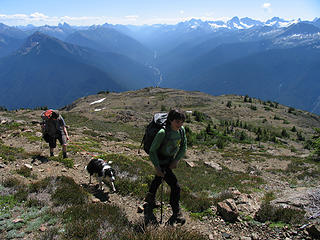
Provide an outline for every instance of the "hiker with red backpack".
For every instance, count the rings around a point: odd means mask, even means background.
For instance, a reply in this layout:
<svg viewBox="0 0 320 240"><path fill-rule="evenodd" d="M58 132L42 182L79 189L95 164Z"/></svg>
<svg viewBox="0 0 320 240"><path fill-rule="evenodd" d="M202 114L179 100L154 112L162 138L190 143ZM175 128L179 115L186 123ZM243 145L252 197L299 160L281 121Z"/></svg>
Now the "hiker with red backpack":
<svg viewBox="0 0 320 240"><path fill-rule="evenodd" d="M156 172L145 199L145 203L144 208L148 215L154 216L153 214L153 210L156 206L155 199L156 193L163 180L171 187L170 200L170 205L171 205L173 213L166 224L172 225L175 223L185 224L185 220L182 215L179 204L180 198L180 187L177 179L172 170L176 168L179 161L182 159L186 152L187 146L187 141L185 131L183 124L186 117L184 112L180 110L171 110L167 115L165 124L156 134L149 149L144 148L148 154L149 152L149 157L153 164ZM154 218L147 221L156 222L155 216ZM146 145L146 140L144 136L144 142Z"/></svg>
<svg viewBox="0 0 320 240"><path fill-rule="evenodd" d="M49 143L50 151L50 156L54 156L54 149L56 146L56 140L60 140L59 141L62 147L63 153L63 158L67 158L67 140L69 140L69 136L67 131L65 122L63 118L59 113L57 110L54 110L51 109L44 111L41 115L42 120L41 127L43 135L43 139L48 143Z"/></svg>

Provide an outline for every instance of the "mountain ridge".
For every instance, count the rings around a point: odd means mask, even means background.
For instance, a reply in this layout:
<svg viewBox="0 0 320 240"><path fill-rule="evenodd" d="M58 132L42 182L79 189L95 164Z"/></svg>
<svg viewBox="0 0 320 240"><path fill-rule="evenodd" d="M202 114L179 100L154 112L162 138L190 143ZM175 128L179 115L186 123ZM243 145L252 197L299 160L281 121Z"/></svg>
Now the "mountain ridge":
<svg viewBox="0 0 320 240"><path fill-rule="evenodd" d="M248 18L234 17L226 21L203 21L199 19L193 19L173 25L129 26L106 24L95 26L79 27L62 24L55 26L44 26L38 27L28 26L19 28L0 25L0 33L4 40L4 44L0 44L2 50L3 57L14 54L22 54L22 49L26 54L30 51L34 51L34 58L30 59L36 65L42 66L36 58L38 50L46 52L48 56L60 54L60 62L72 60L76 63L89 65L91 70L95 69L102 74L106 73L121 90L138 89L149 86L161 86L188 89L197 89L196 82L213 87L205 90L211 93L215 93L209 74L216 76L230 76L229 72L242 73L244 88L252 89L252 83L258 87L260 79L278 84L272 87L277 90L280 84L276 81L281 76L291 76L288 72L288 67L292 68L292 82L296 81L298 76L305 79L311 89L317 89L317 82L314 78L319 74L317 69L318 63L316 57L311 61L309 69L305 67L299 72L299 63L305 55L295 55L296 61L290 61L290 51L282 51L286 49L299 52L299 48L304 48L312 55L317 52L320 47L320 30L318 26L319 18L313 21L291 20L290 21L275 17L264 22ZM17 53L21 40L9 38L15 31L21 34L34 33L34 38L41 33L47 36L57 36L55 32L62 32L48 47L37 45L36 38L33 42L34 46L24 47ZM320 111L315 108L318 96L312 94L313 99L301 105L294 96L304 95L308 92L307 88L296 85L297 89L291 88L291 99L294 107L301 108L310 111ZM265 64L269 64L268 75L269 79L259 78L251 79L259 75L239 71L239 64L246 65L247 70L253 73L265 69L257 65L253 59L255 53L261 53L258 60L259 64L265 58ZM75 70L73 76L68 73L68 69L63 69L63 64L57 63L61 72L61 78L73 82L78 76ZM268 51L278 52L273 55L283 59L283 67L272 65ZM222 84L226 80L222 78L220 84L216 78L215 83L225 87L219 93L229 93L232 87ZM262 94L255 96L272 100L280 100L273 95L265 96L257 87L256 92ZM31 67L33 72L28 72L28 78L38 78L35 67ZM3 67L2 80L6 72L8 79L11 66ZM18 77L25 81L27 77L11 72L13 79ZM51 72L55 72L55 64L45 70ZM42 76L48 80L52 79L43 71ZM48 37L43 37L43 42L52 40ZM105 91L108 86L102 85L101 91ZM78 44L70 44L65 40L73 41ZM7 60L2 59L0 64L4 65ZM215 75L218 68L220 73ZM265 76L263 71L259 74ZM223 68L226 73L221 73ZM235 81L228 78L229 82ZM288 99L288 95L282 97ZM289 100L285 100L287 105Z"/></svg>

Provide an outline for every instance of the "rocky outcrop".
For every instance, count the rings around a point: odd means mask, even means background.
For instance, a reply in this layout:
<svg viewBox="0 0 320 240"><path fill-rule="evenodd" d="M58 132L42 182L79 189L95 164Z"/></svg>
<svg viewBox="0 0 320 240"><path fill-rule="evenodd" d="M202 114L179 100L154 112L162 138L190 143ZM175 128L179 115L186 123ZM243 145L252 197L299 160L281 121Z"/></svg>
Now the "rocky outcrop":
<svg viewBox="0 0 320 240"><path fill-rule="evenodd" d="M239 212L236 204L234 200L232 199L227 199L223 201L218 203L217 206L217 213L222 216L222 217L225 221L233 223L237 221L239 214Z"/></svg>

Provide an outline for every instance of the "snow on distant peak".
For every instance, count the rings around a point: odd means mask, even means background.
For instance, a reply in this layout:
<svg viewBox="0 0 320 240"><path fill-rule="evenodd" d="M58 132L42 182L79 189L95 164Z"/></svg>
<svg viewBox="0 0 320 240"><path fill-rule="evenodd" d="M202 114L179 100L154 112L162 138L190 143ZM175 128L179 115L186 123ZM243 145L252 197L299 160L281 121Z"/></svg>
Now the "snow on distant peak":
<svg viewBox="0 0 320 240"><path fill-rule="evenodd" d="M234 23L233 26L238 29L243 29L245 28L241 25L236 23Z"/></svg>
<svg viewBox="0 0 320 240"><path fill-rule="evenodd" d="M226 24L220 25L222 24L211 23L207 23L213 28L227 28L227 25Z"/></svg>
<svg viewBox="0 0 320 240"><path fill-rule="evenodd" d="M299 18L298 20L294 20L285 22L279 22L279 25L282 29L284 27L288 27L293 24L296 24L300 22Z"/></svg>
<svg viewBox="0 0 320 240"><path fill-rule="evenodd" d="M254 27L254 25L249 25L242 22L241 21L241 25L245 27L244 28L248 29L252 27Z"/></svg>

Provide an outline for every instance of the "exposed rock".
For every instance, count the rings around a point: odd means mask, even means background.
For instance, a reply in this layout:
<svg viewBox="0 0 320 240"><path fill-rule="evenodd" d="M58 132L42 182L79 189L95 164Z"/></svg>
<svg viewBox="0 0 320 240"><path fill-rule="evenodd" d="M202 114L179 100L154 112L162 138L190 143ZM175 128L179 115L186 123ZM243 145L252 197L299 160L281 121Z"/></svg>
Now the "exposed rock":
<svg viewBox="0 0 320 240"><path fill-rule="evenodd" d="M250 237L242 236L241 235L240 240L251 240L253 238Z"/></svg>
<svg viewBox="0 0 320 240"><path fill-rule="evenodd" d="M294 207L298 208L303 209L306 211L307 217L316 217L320 212L320 187L312 188L301 187L299 188L292 189L285 191L284 190L283 196L272 201L271 203L275 205L279 205L285 207Z"/></svg>
<svg viewBox="0 0 320 240"><path fill-rule="evenodd" d="M41 225L39 229L41 232L45 232L47 229L47 227L43 225Z"/></svg>
<svg viewBox="0 0 320 240"><path fill-rule="evenodd" d="M17 218L12 221L14 223L24 222L24 220L20 218Z"/></svg>
<svg viewBox="0 0 320 240"><path fill-rule="evenodd" d="M37 132L34 134L38 137L42 137L42 133L41 132Z"/></svg>
<svg viewBox="0 0 320 240"><path fill-rule="evenodd" d="M234 200L232 199L227 199L222 202L219 202L217 205L217 210L218 214L222 216L222 217L225 221L233 223L236 222L239 215L239 212L236 204Z"/></svg>
<svg viewBox="0 0 320 240"><path fill-rule="evenodd" d="M186 161L186 163L189 167L193 168L195 165L195 163L193 162Z"/></svg>
<svg viewBox="0 0 320 240"><path fill-rule="evenodd" d="M31 129L23 129L23 132L27 132L32 133L34 131Z"/></svg>
<svg viewBox="0 0 320 240"><path fill-rule="evenodd" d="M24 164L25 167L31 170L32 170L33 167L29 164Z"/></svg>
<svg viewBox="0 0 320 240"><path fill-rule="evenodd" d="M260 206L260 202L258 199L254 198L249 194L241 194L236 197L235 196L235 200L238 210L246 215L254 216L257 211L259 210Z"/></svg>
<svg viewBox="0 0 320 240"><path fill-rule="evenodd" d="M23 125L27 124L27 122L23 120L18 120L14 121L20 124L24 124Z"/></svg>
<svg viewBox="0 0 320 240"><path fill-rule="evenodd" d="M213 168L218 171L221 171L222 170L222 166L221 168L220 165L214 162L209 161L211 162L208 161L203 163L205 163L205 164Z"/></svg>

